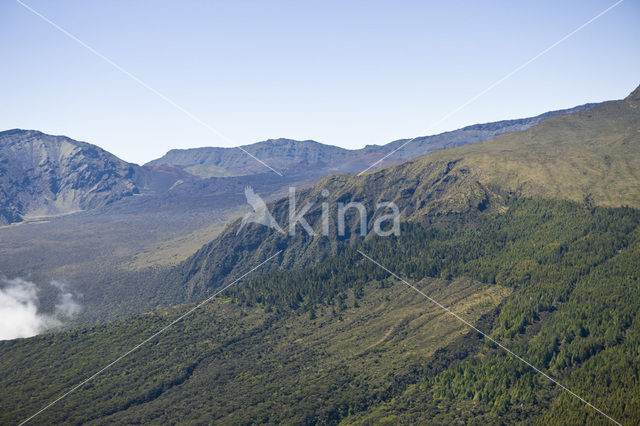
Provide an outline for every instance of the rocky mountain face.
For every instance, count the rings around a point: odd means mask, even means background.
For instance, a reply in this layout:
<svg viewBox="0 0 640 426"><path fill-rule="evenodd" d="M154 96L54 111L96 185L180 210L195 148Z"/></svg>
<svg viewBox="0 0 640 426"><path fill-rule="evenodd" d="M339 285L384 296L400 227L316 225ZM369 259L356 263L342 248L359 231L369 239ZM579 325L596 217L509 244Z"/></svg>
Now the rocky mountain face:
<svg viewBox="0 0 640 426"><path fill-rule="evenodd" d="M523 131L554 115L561 115L574 113L592 108L595 104L586 104L574 108L548 112L535 117L474 125L453 131L432 136L418 137L402 148L385 158L390 153L406 143L408 139L397 140L384 145L369 145L361 149L350 150L309 140L305 141L298 141L287 139L272 139L236 148L221 148L211 147L171 150L165 156L147 163L146 166L170 166L196 176L209 177L241 176L263 173L269 169L257 162L243 151L243 149L275 169L287 173L303 170L316 175L326 175L332 173L352 173L362 171L378 160L383 159L375 168L404 161L438 149L454 147L483 141L504 133Z"/></svg>
<svg viewBox="0 0 640 426"><path fill-rule="evenodd" d="M37 131L16 129L0 132L0 225L19 221L24 217L50 216L99 207L136 193L140 191L135 182L135 167L98 147L62 136L52 136Z"/></svg>

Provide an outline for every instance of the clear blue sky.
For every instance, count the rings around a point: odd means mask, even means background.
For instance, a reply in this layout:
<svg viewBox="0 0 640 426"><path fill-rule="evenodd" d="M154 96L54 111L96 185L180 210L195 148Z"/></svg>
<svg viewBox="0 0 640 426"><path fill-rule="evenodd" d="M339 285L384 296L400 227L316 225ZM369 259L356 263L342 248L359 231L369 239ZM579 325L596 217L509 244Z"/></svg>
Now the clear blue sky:
<svg viewBox="0 0 640 426"><path fill-rule="evenodd" d="M535 2L459 1L336 1L175 1L171 2L22 0L230 138L232 142L221 139L13 1L0 1L0 129L36 129L94 143L131 162L145 163L172 148L242 145L270 138L310 139L350 148L454 129L470 124L532 115L588 102L623 98L640 83L640 1L628 0L438 126L429 125L609 6L614 1L539 1Z"/></svg>

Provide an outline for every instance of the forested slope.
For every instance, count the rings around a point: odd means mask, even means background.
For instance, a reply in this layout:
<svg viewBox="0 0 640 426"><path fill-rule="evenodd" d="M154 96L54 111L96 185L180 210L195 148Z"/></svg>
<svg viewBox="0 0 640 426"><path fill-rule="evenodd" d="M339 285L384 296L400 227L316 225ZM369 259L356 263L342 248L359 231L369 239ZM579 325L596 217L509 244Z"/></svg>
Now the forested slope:
<svg viewBox="0 0 640 426"><path fill-rule="evenodd" d="M40 415L40 421L114 423L191 421L296 423L381 422L464 422L605 423L606 419L469 329L362 257L357 248L417 285L434 298L564 384L623 424L636 424L640 419L639 353L640 211L630 208L595 208L572 202L522 199L509 201L506 213L485 215L471 225L428 226L406 223L400 237L373 238L306 269L258 273L116 366ZM22 419L189 308L181 306L110 325L0 343L1 382L5 390L0 408L5 423Z"/></svg>

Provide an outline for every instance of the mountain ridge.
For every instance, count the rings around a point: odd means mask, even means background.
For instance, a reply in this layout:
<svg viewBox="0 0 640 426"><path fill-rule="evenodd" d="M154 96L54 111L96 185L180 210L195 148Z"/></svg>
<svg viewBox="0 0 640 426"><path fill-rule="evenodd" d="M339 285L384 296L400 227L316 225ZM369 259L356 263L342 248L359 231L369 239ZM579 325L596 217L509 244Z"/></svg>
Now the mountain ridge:
<svg viewBox="0 0 640 426"><path fill-rule="evenodd" d="M359 172L379 160L383 159L376 167L398 163L425 153L438 149L475 143L504 133L524 130L537 124L548 117L574 113L592 108L600 103L586 103L572 108L550 111L531 117L476 124L430 136L419 136L411 139L398 139L383 145L368 145L359 149L348 149L311 140L300 141L286 138L272 139L241 146L240 147L273 167L282 171L299 167L315 167L323 170L325 174ZM207 147L175 149L169 151L163 156L144 164L150 166L166 165L179 168L203 177L226 176L233 176L264 171L265 167L255 163L237 148ZM382 158L410 140L411 143L389 157Z"/></svg>
<svg viewBox="0 0 640 426"><path fill-rule="evenodd" d="M25 219L66 214L101 207L130 196L143 193L167 194L179 184L202 189L201 180L213 178L240 178L272 173L240 149L208 147L169 151L165 156L140 166L123 160L96 145L74 140L66 136L49 135L37 130L11 129L0 133L0 225L20 222ZM585 104L573 108L547 112L534 117L473 125L457 130L436 135L416 138L400 151L386 158L387 154L405 143L406 139L397 140L384 145L370 145L357 150L351 150L310 140L300 141L281 138L246 145L241 148L273 167L283 171L286 177L268 192L276 192L287 185L307 185L329 174L358 172L381 160L377 167L393 164L438 149L476 143L506 132L523 131L551 116L571 114L593 108L596 104ZM210 185L216 186L218 181L208 181Z"/></svg>

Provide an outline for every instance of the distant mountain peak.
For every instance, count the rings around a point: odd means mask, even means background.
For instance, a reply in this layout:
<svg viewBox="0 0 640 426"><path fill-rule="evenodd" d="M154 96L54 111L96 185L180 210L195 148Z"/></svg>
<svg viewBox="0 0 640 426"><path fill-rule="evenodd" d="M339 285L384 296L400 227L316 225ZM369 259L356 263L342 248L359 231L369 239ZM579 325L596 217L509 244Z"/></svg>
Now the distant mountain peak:
<svg viewBox="0 0 640 426"><path fill-rule="evenodd" d="M64 214L101 206L138 192L138 188L135 182L135 171L133 166L97 146L71 139L65 136L51 136L35 130L13 129L0 133L0 224L18 222L23 218Z"/></svg>

